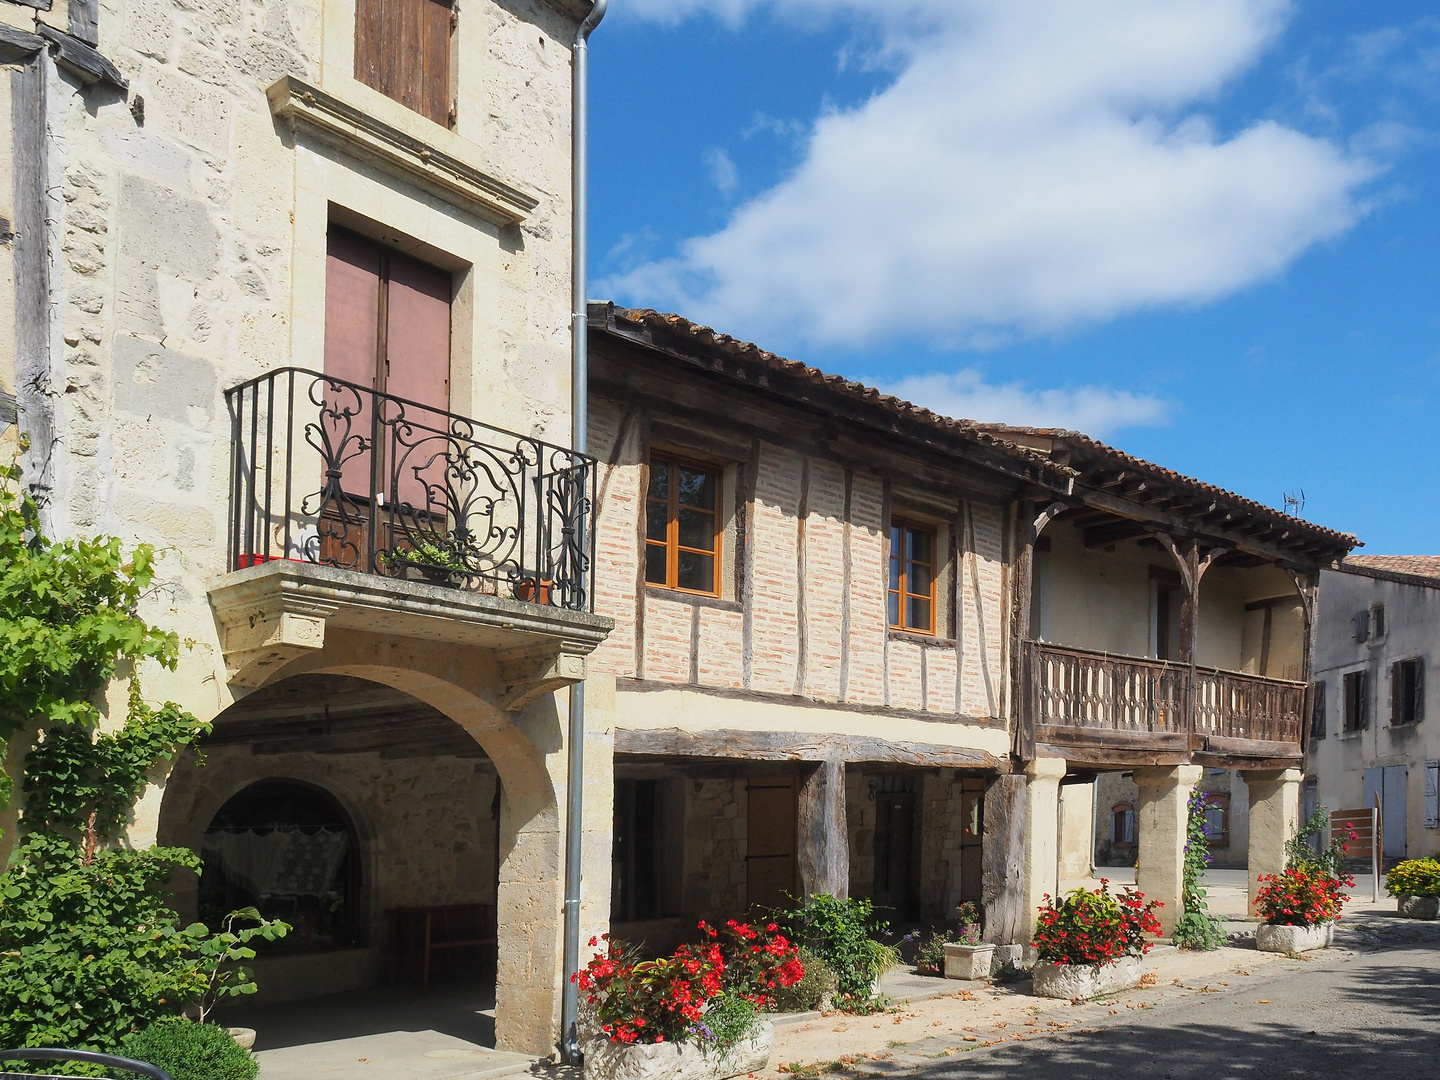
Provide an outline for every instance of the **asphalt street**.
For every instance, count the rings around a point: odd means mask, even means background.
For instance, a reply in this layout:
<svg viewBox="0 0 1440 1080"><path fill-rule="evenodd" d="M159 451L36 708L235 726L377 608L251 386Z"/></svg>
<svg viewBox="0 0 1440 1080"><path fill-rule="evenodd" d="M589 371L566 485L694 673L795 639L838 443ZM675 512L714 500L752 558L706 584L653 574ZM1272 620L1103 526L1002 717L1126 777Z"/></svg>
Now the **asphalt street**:
<svg viewBox="0 0 1440 1080"><path fill-rule="evenodd" d="M1288 963L1283 974L1247 981L1243 990L1190 996L1143 1013L1128 1013L1122 1023L947 1058L907 1074L927 1080L964 1077L968 1080L1115 1080L1289 1080L1440 1080L1440 942L1430 942L1324 960Z"/></svg>

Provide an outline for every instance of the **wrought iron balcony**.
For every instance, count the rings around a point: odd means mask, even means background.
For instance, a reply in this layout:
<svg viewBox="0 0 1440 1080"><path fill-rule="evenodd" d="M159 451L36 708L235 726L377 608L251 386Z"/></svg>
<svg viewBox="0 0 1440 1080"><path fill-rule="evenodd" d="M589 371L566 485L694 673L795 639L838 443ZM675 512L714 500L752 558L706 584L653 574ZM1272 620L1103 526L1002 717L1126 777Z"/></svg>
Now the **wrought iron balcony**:
<svg viewBox="0 0 1440 1080"><path fill-rule="evenodd" d="M1195 668L1160 660L1113 655L1031 641L1025 643L1024 723L1037 741L1063 747L1090 746L1096 760L1121 760L1107 755L1131 755L1134 763L1167 763L1194 758L1297 759L1302 752L1302 719L1306 714L1307 684L1208 668Z"/></svg>
<svg viewBox="0 0 1440 1080"><path fill-rule="evenodd" d="M282 558L407 580L424 581L586 612L592 605L594 460L582 454L313 371L285 367L225 391L232 422L229 558L231 571Z"/></svg>

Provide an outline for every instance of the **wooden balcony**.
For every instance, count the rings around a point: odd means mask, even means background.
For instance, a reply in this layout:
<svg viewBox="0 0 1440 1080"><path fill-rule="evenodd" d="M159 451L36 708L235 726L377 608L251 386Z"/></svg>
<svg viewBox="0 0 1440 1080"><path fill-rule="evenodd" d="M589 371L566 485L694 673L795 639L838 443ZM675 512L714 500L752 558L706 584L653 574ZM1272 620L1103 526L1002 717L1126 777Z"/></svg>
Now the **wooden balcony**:
<svg viewBox="0 0 1440 1080"><path fill-rule="evenodd" d="M1076 762L1122 766L1194 764L1262 769L1296 767L1303 758L1303 719L1307 714L1308 684L1142 658L1113 655L1029 641L1024 643L1021 743L1032 742L1042 753L1059 755Z"/></svg>

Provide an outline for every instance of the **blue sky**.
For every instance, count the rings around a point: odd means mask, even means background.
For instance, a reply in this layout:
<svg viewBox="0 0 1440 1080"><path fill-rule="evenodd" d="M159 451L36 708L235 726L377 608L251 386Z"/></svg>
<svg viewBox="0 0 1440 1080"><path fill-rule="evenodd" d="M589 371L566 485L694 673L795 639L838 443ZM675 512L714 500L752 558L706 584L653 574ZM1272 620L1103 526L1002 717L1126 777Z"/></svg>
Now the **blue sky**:
<svg viewBox="0 0 1440 1080"><path fill-rule="evenodd" d="M1424 2L1236 0L617 0L592 44L592 296L679 312L785 355L876 384L956 416L1078 427L1142 456L1278 507L1285 492L1304 490L1306 518L1360 535L1369 553L1440 553L1440 452L1440 13Z"/></svg>

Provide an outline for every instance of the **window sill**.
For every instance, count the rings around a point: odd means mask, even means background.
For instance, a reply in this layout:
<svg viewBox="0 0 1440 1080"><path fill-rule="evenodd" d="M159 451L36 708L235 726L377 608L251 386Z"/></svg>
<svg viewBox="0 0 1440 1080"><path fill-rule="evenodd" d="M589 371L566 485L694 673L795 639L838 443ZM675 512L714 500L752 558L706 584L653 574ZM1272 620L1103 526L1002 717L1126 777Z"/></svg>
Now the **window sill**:
<svg viewBox="0 0 1440 1080"><path fill-rule="evenodd" d="M692 606L739 613L743 611L742 602L703 594L686 592L648 584L644 587L646 599L660 599L693 605Z"/></svg>
<svg viewBox="0 0 1440 1080"><path fill-rule="evenodd" d="M943 648L954 648L956 639L949 637L941 637L936 635L888 627L887 631L889 640L913 643L928 647Z"/></svg>
<svg viewBox="0 0 1440 1080"><path fill-rule="evenodd" d="M283 76L265 90L273 113L295 126L303 126L321 140L427 190L450 203L505 225L524 221L540 200L486 173L474 159L471 143L355 81L347 80L345 98L320 89L292 76Z"/></svg>
<svg viewBox="0 0 1440 1080"><path fill-rule="evenodd" d="M1363 733L1364 729L1337 733L1336 738L1342 741L1351 741L1359 739Z"/></svg>

